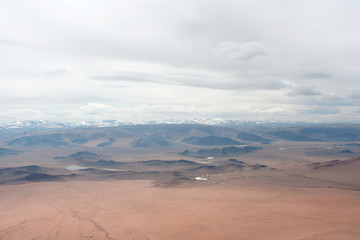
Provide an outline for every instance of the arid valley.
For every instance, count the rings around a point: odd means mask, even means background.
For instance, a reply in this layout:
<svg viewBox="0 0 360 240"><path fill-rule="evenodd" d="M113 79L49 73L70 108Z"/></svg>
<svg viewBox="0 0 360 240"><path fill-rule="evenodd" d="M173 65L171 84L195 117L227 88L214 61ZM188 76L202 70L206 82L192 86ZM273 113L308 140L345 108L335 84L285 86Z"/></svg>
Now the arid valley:
<svg viewBox="0 0 360 240"><path fill-rule="evenodd" d="M360 125L264 126L217 126L188 124L160 125L145 125L83 128L3 129L0 162L0 239L149 239L153 240L180 239L329 240L360 240L360 133Z"/></svg>
<svg viewBox="0 0 360 240"><path fill-rule="evenodd" d="M360 0L318 0L298 1L276 0L121 0L32 1L26 0L0 0L0 240L360 240Z"/></svg>

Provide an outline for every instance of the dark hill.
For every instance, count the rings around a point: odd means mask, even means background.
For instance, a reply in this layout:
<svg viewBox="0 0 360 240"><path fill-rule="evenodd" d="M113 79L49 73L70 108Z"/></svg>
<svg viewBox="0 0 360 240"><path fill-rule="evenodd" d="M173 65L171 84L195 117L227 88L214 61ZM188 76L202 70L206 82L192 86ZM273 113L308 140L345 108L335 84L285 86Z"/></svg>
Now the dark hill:
<svg viewBox="0 0 360 240"><path fill-rule="evenodd" d="M105 142L95 145L98 147L107 147L112 145L115 141L115 139L114 138L110 138L107 142Z"/></svg>
<svg viewBox="0 0 360 240"><path fill-rule="evenodd" d="M37 135L25 136L17 138L9 142L8 143L9 146L46 146L55 147L64 146L68 144L63 140L61 135L59 134L50 134L48 135Z"/></svg>
<svg viewBox="0 0 360 240"><path fill-rule="evenodd" d="M266 134L280 139L282 139L292 141L299 141L318 142L323 142L323 140L321 139L314 138L308 137L302 134L299 134L295 132L287 130L280 130L278 131L269 132Z"/></svg>
<svg viewBox="0 0 360 240"><path fill-rule="evenodd" d="M21 153L21 151L13 150L4 148L0 148L0 157L8 155L15 155Z"/></svg>
<svg viewBox="0 0 360 240"><path fill-rule="evenodd" d="M29 173L45 171L46 169L47 168L40 167L36 165L28 165L30 166L15 167L5 168L1 168L0 170L0 174L8 174L12 175L16 172L20 172Z"/></svg>
<svg viewBox="0 0 360 240"><path fill-rule="evenodd" d="M175 165L188 166L193 166L200 165L197 163L192 161L186 160L167 161L165 161L167 160L150 160L146 161L139 161L135 163L148 166L171 165Z"/></svg>
<svg viewBox="0 0 360 240"><path fill-rule="evenodd" d="M355 157L344 160L333 160L319 163L319 162L306 165L314 169L325 169L330 167L341 166L350 165L356 163L356 162L360 162L360 156L356 157Z"/></svg>
<svg viewBox="0 0 360 240"><path fill-rule="evenodd" d="M70 160L75 161L92 160L101 158L101 156L95 153L90 152L86 151L82 151L84 152L77 152L77 153L66 156L58 156L53 159L58 160Z"/></svg>
<svg viewBox="0 0 360 240"><path fill-rule="evenodd" d="M261 147L251 146L246 146L241 148L232 146L232 147L219 148L207 149L201 149L196 152L191 152L193 151L186 150L180 154L184 156L197 157L203 158L212 157L230 157L252 152L258 150L262 149Z"/></svg>
<svg viewBox="0 0 360 240"><path fill-rule="evenodd" d="M96 140L105 138L109 138L108 134L106 132L100 131L96 131L98 132L94 132L90 134L85 138L88 140Z"/></svg>
<svg viewBox="0 0 360 240"><path fill-rule="evenodd" d="M131 143L133 147L147 147L164 146L169 146L170 144L165 138L160 135L154 134L143 138L138 139Z"/></svg>
<svg viewBox="0 0 360 240"><path fill-rule="evenodd" d="M225 145L243 145L244 143L239 142L230 138L213 136L200 137L196 137L194 136L185 139L181 142L183 142L194 145L208 146Z"/></svg>
<svg viewBox="0 0 360 240"><path fill-rule="evenodd" d="M111 160L97 160L99 161L91 162L87 162L83 163L87 166L98 167L119 167L123 165L123 163L122 162L118 162Z"/></svg>
<svg viewBox="0 0 360 240"><path fill-rule="evenodd" d="M30 173L30 174L26 176L15 180L16 181L22 181L35 182L60 181L73 178L77 176L76 174L64 175L54 175L43 173Z"/></svg>
<svg viewBox="0 0 360 240"><path fill-rule="evenodd" d="M145 124L143 125L126 125L122 127L124 129L134 133L143 133L145 132L151 134L160 134L166 136L182 136L188 134L190 131L195 130L203 132L209 134L213 135L218 131L222 131L225 129L220 127L208 125L194 124Z"/></svg>
<svg viewBox="0 0 360 240"><path fill-rule="evenodd" d="M308 136L314 138L318 138L323 139L326 141L360 141L360 130L359 128L351 127L308 127L306 128L302 128L299 132L300 134Z"/></svg>
<svg viewBox="0 0 360 240"><path fill-rule="evenodd" d="M340 144L340 146L344 146L355 147L360 147L360 144L358 143L351 143L347 144Z"/></svg>
<svg viewBox="0 0 360 240"><path fill-rule="evenodd" d="M346 149L347 150L343 150L338 153L350 154L354 154L354 152L350 150Z"/></svg>
<svg viewBox="0 0 360 240"><path fill-rule="evenodd" d="M88 141L89 140L84 137L80 137L82 138L77 138L73 140L72 139L72 143L83 144L87 143Z"/></svg>
<svg viewBox="0 0 360 240"><path fill-rule="evenodd" d="M35 165L30 165L28 166L15 167L5 168L0 168L0 184L12 183L17 182L21 182L28 181L26 182L43 181L51 181L60 180L64 177L65 178L70 175L57 175L62 172L67 172L64 170L60 169L48 168Z"/></svg>
<svg viewBox="0 0 360 240"><path fill-rule="evenodd" d="M24 181L32 181L30 182L39 181L55 181L60 179L59 176L46 174L44 173L30 173L30 174L26 176L19 179L17 180Z"/></svg>
<svg viewBox="0 0 360 240"><path fill-rule="evenodd" d="M177 166L175 167L186 166L195 166L200 165L197 163L192 161L184 160L176 160L172 161L162 160L149 160L145 161L127 162L118 162L110 160L98 160L100 161L92 162L86 162L85 165L93 167L114 167L112 168L121 167L127 168L142 167L148 167L153 166L160 167Z"/></svg>
<svg viewBox="0 0 360 240"><path fill-rule="evenodd" d="M230 163L243 164L245 163L242 161L240 161L236 159L228 159L228 160Z"/></svg>
<svg viewBox="0 0 360 240"><path fill-rule="evenodd" d="M258 135L252 134L245 132L241 132L237 133L237 138L244 141L258 142L264 144L270 144L271 140L264 138Z"/></svg>

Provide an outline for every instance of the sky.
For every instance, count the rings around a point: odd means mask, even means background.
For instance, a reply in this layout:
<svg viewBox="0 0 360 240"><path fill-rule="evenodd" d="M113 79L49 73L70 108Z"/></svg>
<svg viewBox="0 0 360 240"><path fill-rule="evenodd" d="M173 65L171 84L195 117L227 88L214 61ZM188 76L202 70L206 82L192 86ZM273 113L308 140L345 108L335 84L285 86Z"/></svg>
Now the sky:
<svg viewBox="0 0 360 240"><path fill-rule="evenodd" d="M73 121L92 121L111 119L122 121L180 120L199 119L303 121L316 122L360 122L360 1L354 0L201 0L94 0L90 1L80 0L1 0L0 8L0 123L28 120Z"/></svg>

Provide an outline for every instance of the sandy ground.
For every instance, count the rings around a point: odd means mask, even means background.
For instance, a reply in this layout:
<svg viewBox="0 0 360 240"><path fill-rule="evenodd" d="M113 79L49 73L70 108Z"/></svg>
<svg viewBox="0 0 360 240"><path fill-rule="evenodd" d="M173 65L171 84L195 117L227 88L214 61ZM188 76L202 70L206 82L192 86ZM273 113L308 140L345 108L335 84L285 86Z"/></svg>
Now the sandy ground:
<svg viewBox="0 0 360 240"><path fill-rule="evenodd" d="M171 188L154 187L150 181L105 181L99 182L76 181L72 182L53 182L16 185L0 185L0 239L97 239L170 240L198 239L275 240L336 240L360 240L360 192L327 188L298 188L254 183L213 185L207 182L199 182L194 185L183 185Z"/></svg>

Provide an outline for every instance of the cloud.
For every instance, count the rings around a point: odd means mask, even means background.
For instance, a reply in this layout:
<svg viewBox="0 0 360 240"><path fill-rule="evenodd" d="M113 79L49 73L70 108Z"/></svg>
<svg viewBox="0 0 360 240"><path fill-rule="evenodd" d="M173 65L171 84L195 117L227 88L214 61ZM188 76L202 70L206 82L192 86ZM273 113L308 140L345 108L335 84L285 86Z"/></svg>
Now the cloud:
<svg viewBox="0 0 360 240"><path fill-rule="evenodd" d="M360 114L360 108L357 109L352 112Z"/></svg>
<svg viewBox="0 0 360 240"><path fill-rule="evenodd" d="M359 91L352 93L349 97L353 99L360 99L360 91Z"/></svg>
<svg viewBox="0 0 360 240"><path fill-rule="evenodd" d="M124 71L125 72L121 72L114 75L96 76L91 76L90 79L101 81L115 81L138 82L159 83L172 84L172 82L168 80L161 80L165 77L159 74L154 74L142 72Z"/></svg>
<svg viewBox="0 0 360 240"><path fill-rule="evenodd" d="M294 112L290 110L283 107L271 107L273 108L263 109L258 108L252 109L250 111L251 113L264 114L290 114Z"/></svg>
<svg viewBox="0 0 360 240"><path fill-rule="evenodd" d="M0 45L11 45L9 46L14 45L16 46L22 44L16 41L14 41L7 39L0 38Z"/></svg>
<svg viewBox="0 0 360 240"><path fill-rule="evenodd" d="M25 120L40 119L44 118L46 114L40 111L35 109L29 108L17 107L19 108L14 108L4 109L2 108L0 112L1 122L11 122L15 120L21 120L21 121Z"/></svg>
<svg viewBox="0 0 360 240"><path fill-rule="evenodd" d="M327 73L315 72L311 73L307 73L302 76L302 78L307 79L327 79L331 77L331 75Z"/></svg>
<svg viewBox="0 0 360 240"><path fill-rule="evenodd" d="M250 42L238 43L231 41L224 41L215 48L215 56L220 58L224 58L230 61L247 61L252 59L257 56L265 55L266 54L265 49L263 45L257 42Z"/></svg>
<svg viewBox="0 0 360 240"><path fill-rule="evenodd" d="M113 75L95 76L90 77L90 79L101 81L129 82L136 83L149 83L171 85L178 85L202 88L225 90L234 90L257 89L270 89L272 90L285 88L287 85L279 80L265 78L254 81L250 81L245 77L227 74L225 75L186 73L188 74L180 73L156 74L141 72L133 72L125 71Z"/></svg>
<svg viewBox="0 0 360 240"><path fill-rule="evenodd" d="M53 66L55 67L52 67L45 71L44 72L45 75L59 75L66 74L67 72L65 67Z"/></svg>
<svg viewBox="0 0 360 240"><path fill-rule="evenodd" d="M142 118L141 110L149 117L180 116L182 111L185 117L189 117L188 106L199 111L199 117L223 115L245 119L254 116L265 119L277 118L281 109L293 110L293 114L282 114L283 119L301 120L325 119L319 114L298 114L294 109L307 109L312 106L323 106L342 110L341 114L327 115L332 120L337 119L341 121L346 113L342 108L359 106L358 80L360 75L358 26L360 1L293 1L243 0L239 1L201 0L168 1L164 0L84 1L34 1L18 0L1 2L0 20L3 24L0 35L0 88L2 92L0 99L2 113L10 109L33 109L55 119L66 109L75 113L67 119L79 120L90 118ZM242 111L238 106L248 109L262 109L256 113ZM359 115L352 114L347 116L357 121ZM205 104L216 106L203 111ZM29 116L42 116L29 112ZM25 117L20 114L11 116Z"/></svg>
<svg viewBox="0 0 360 240"><path fill-rule="evenodd" d="M321 99L321 100L326 101L340 101L344 100L344 98L338 95L334 94L326 94L328 95L323 95Z"/></svg>
<svg viewBox="0 0 360 240"><path fill-rule="evenodd" d="M324 115L336 114L340 113L340 110L336 108L326 107L316 107L318 108L314 108L305 110L299 110L298 112L301 114L307 114Z"/></svg>
<svg viewBox="0 0 360 240"><path fill-rule="evenodd" d="M310 88L304 87L298 87L294 89L290 92L286 94L289 96L314 96L321 95L323 94L319 92Z"/></svg>
<svg viewBox="0 0 360 240"><path fill-rule="evenodd" d="M281 107L277 107L275 108L271 108L266 111L266 112L271 113L279 113L277 114L285 113L289 113L289 112L288 110Z"/></svg>
<svg viewBox="0 0 360 240"><path fill-rule="evenodd" d="M83 113L86 114L95 115L99 115L104 113L115 112L116 112L116 109L111 107L111 106L105 104L93 103L89 103L89 104L82 106L81 105L78 109Z"/></svg>

